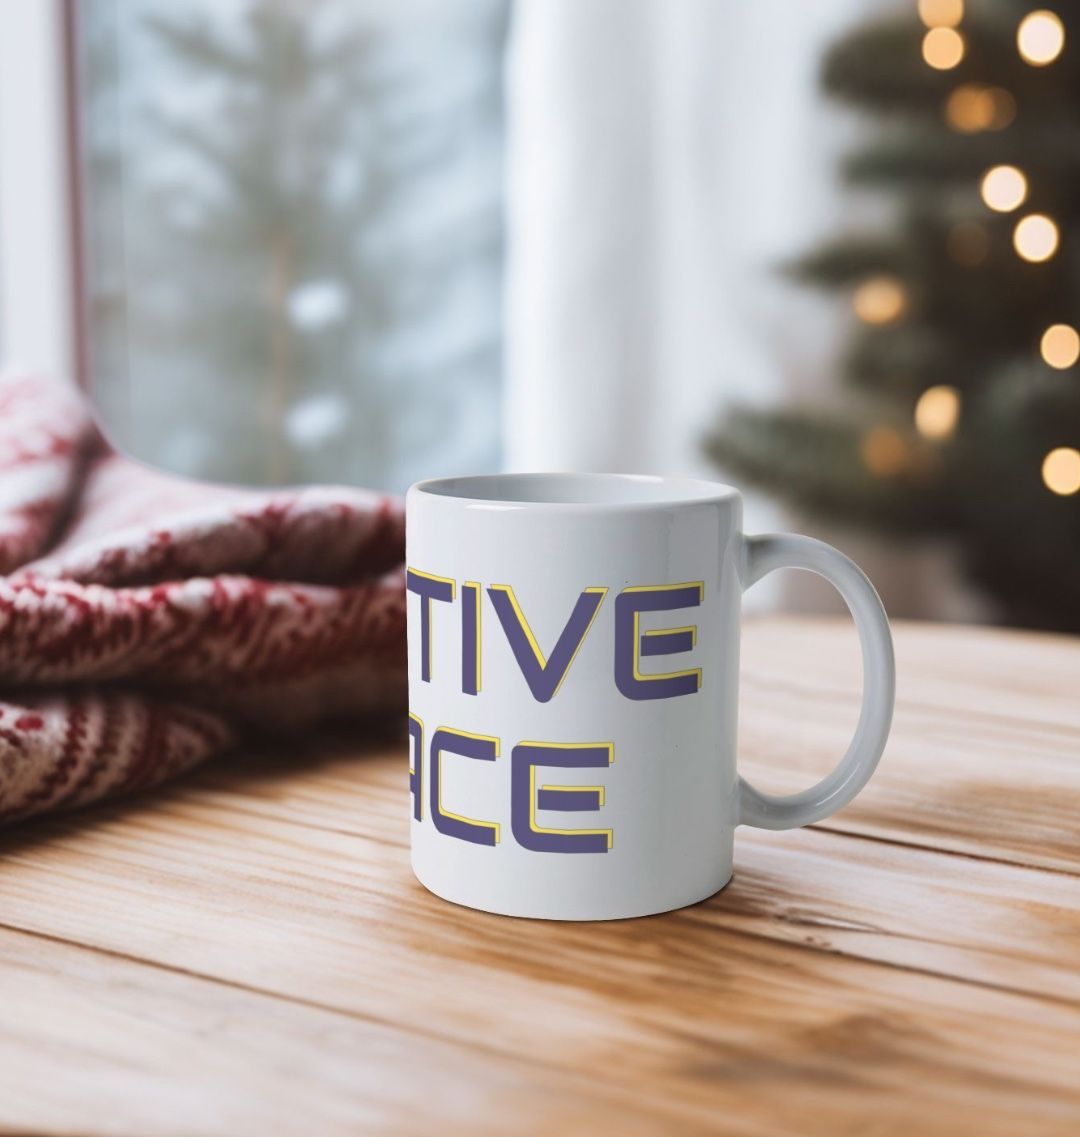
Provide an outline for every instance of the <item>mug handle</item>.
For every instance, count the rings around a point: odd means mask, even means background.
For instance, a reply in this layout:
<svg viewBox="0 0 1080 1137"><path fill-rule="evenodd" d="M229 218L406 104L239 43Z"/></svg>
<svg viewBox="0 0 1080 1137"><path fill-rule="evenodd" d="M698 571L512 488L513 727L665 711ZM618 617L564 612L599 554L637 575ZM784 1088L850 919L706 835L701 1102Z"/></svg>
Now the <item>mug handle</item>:
<svg viewBox="0 0 1080 1137"><path fill-rule="evenodd" d="M840 763L820 782L798 793L780 796L763 794L739 776L736 823L774 830L803 826L822 820L850 802L865 785L876 768L886 744L893 714L895 691L895 662L891 635L884 607L871 582L855 563L832 546L813 538L791 534L769 534L744 537L744 569L742 577L744 591L770 572L783 568L797 568L817 573L830 582L843 597L855 621L860 640L863 668L863 690L860 714L853 739Z"/></svg>

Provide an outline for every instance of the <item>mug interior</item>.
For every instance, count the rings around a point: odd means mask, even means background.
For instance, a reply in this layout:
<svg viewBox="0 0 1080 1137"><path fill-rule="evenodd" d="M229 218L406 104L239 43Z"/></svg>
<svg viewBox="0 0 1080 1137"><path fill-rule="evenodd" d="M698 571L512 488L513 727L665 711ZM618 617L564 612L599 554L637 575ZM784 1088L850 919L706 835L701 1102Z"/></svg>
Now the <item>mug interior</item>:
<svg viewBox="0 0 1080 1137"><path fill-rule="evenodd" d="M699 479L628 474L574 473L509 473L442 478L419 482L413 488L414 492L468 501L502 504L634 506L683 503L692 501L715 500L736 496L734 487Z"/></svg>

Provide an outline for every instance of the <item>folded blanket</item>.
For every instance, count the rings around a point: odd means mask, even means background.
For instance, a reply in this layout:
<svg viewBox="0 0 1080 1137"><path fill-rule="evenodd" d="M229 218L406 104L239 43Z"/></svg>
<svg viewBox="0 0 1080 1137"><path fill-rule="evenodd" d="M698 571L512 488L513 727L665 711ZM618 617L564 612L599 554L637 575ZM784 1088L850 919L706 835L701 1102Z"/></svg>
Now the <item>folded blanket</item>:
<svg viewBox="0 0 1080 1137"><path fill-rule="evenodd" d="M300 728L328 718L403 712L406 686L403 513L397 500L342 487L256 491L194 483L164 475L107 450L77 393L35 377L2 377L0 381L0 821L78 805L159 782L233 745L244 733Z"/></svg>

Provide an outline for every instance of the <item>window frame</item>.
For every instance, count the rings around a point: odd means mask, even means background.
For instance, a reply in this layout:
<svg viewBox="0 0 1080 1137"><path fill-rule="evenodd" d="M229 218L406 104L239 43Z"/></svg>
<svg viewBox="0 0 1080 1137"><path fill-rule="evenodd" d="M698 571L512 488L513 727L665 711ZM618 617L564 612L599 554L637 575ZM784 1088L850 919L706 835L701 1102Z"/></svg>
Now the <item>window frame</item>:
<svg viewBox="0 0 1080 1137"><path fill-rule="evenodd" d="M76 0L0 0L0 358L5 366L45 371L67 380L82 380L83 339L78 284L81 268L80 220L78 210L77 164L73 161L77 131L73 40Z"/></svg>

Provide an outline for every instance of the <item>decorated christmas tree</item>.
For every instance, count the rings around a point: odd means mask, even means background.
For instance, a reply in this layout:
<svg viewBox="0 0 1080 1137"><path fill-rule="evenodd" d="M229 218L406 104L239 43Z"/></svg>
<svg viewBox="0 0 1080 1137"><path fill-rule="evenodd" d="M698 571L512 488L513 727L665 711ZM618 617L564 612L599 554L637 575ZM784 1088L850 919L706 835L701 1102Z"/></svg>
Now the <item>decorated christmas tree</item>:
<svg viewBox="0 0 1080 1137"><path fill-rule="evenodd" d="M852 329L843 360L843 388L829 404L769 410L736 406L709 439L710 453L721 466L781 496L805 514L900 536L943 536L955 542L972 579L992 597L1005 621L1080 632L1080 131L1080 3L1058 3L1052 12L1013 0L921 0L919 4L856 28L830 50L823 65L825 91L863 111L874 127L844 162L842 176L855 189L886 197L891 207L886 225L841 236L790 266L796 278L842 292L853 304Z"/></svg>

